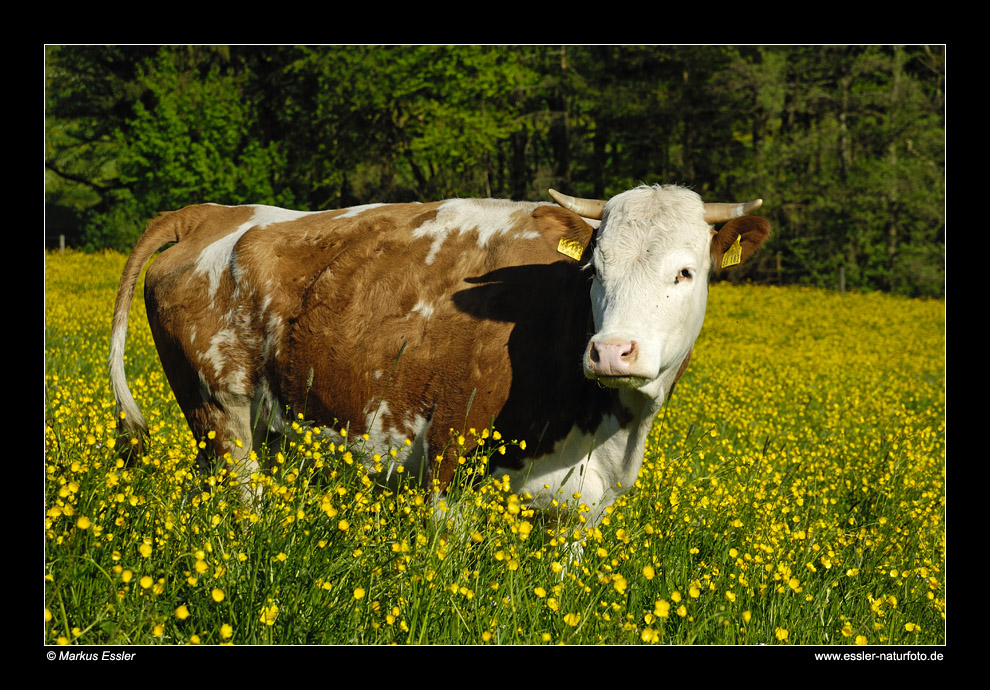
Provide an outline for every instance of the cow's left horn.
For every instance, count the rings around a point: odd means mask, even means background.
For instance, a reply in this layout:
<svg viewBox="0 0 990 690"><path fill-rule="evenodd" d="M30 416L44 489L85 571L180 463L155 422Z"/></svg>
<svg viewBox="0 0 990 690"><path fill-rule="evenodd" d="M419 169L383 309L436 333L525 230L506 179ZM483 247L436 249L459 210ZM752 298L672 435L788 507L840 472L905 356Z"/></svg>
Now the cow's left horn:
<svg viewBox="0 0 990 690"><path fill-rule="evenodd" d="M762 206L762 199L757 199L748 202L735 204L729 203L708 203L704 204L705 210L705 221L709 224L728 221L741 216L746 215Z"/></svg>
<svg viewBox="0 0 990 690"><path fill-rule="evenodd" d="M553 189L549 189L548 193L558 204L565 208L574 212L583 217L593 219L601 220L602 218L605 205L605 201L600 200L577 198L560 193Z"/></svg>

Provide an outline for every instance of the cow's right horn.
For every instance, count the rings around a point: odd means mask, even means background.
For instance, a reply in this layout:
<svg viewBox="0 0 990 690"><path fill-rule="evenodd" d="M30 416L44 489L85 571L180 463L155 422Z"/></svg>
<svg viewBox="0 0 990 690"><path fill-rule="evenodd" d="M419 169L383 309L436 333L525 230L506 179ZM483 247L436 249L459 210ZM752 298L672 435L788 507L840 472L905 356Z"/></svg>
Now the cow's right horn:
<svg viewBox="0 0 990 690"><path fill-rule="evenodd" d="M574 212L583 217L593 219L601 220L602 218L605 205L605 201L599 200L578 198L563 194L553 189L549 189L548 193L558 204L565 208Z"/></svg>
<svg viewBox="0 0 990 690"><path fill-rule="evenodd" d="M705 203L705 221L710 224L728 221L741 216L746 215L760 207L762 204L762 199L756 199L751 201L743 203Z"/></svg>

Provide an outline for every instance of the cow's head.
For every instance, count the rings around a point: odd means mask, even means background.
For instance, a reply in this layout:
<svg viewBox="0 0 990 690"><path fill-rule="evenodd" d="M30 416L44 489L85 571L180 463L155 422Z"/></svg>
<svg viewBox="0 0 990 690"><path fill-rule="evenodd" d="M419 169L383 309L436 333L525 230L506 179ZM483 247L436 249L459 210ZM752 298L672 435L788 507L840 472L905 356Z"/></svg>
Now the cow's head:
<svg viewBox="0 0 990 690"><path fill-rule="evenodd" d="M714 270L743 262L770 233L766 219L745 215L759 206L760 200L743 204L705 204L695 192L678 186L643 186L612 197L607 203L576 199L553 193L555 200L583 216L602 219L588 252L587 269L593 272L591 298L595 332L587 344L583 363L585 375L607 386L639 390L656 400L662 398L681 371L700 332L705 315L709 276ZM725 222L717 233L713 224Z"/></svg>

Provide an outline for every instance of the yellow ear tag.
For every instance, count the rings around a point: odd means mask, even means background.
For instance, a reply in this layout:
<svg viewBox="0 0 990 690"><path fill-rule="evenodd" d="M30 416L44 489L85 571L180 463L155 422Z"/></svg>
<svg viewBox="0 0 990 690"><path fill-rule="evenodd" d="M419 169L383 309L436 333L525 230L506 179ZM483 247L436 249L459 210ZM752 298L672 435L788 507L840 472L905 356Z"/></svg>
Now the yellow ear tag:
<svg viewBox="0 0 990 690"><path fill-rule="evenodd" d="M558 252L576 260L580 260L583 253L583 247L580 242L561 237L558 244L557 250Z"/></svg>
<svg viewBox="0 0 990 690"><path fill-rule="evenodd" d="M721 264L721 268L724 268L738 264L741 262L741 254L742 250L741 245L740 236L737 235L736 239L732 246L724 253Z"/></svg>

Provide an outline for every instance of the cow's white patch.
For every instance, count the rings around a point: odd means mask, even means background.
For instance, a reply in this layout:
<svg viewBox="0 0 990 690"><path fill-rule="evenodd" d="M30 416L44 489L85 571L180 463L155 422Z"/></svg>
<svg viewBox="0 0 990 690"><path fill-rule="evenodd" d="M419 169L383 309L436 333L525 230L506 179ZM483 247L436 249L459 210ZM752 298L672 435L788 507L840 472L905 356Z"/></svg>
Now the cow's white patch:
<svg viewBox="0 0 990 690"><path fill-rule="evenodd" d="M556 443L550 454L526 460L522 470L496 471L499 476L508 474L512 490L527 504L542 511L579 510L585 511L586 525L595 526L601 520L607 507L619 496L629 491L634 485L642 464L645 442L652 420L651 414L623 428L615 417L607 416L593 433L589 434L573 428L566 437Z"/></svg>
<svg viewBox="0 0 990 690"><path fill-rule="evenodd" d="M215 380L219 379L227 360L223 351L236 343L236 332L230 328L225 328L217 331L210 340L209 348L204 352L199 355L200 361L205 364L209 364L212 368Z"/></svg>
<svg viewBox="0 0 990 690"><path fill-rule="evenodd" d="M196 273L208 275L210 297L214 297L223 272L231 267L233 251L238 240L249 230L255 227L263 227L274 223L290 221L319 212L311 212L297 211L262 205L255 205L252 217L229 234L205 247L197 258L194 268Z"/></svg>
<svg viewBox="0 0 990 690"><path fill-rule="evenodd" d="M513 202L498 200L455 199L441 204L435 218L425 223L412 232L414 237L430 237L432 241L426 260L426 264L432 264L448 236L452 232L463 233L476 232L478 237L477 246L484 249L495 235L508 233L515 224L513 218L519 209L519 205Z"/></svg>
<svg viewBox="0 0 990 690"><path fill-rule="evenodd" d="M263 344L262 354L265 361L277 356L280 354L281 339L284 331L284 321L282 317L273 313L267 319Z"/></svg>
<svg viewBox="0 0 990 690"><path fill-rule="evenodd" d="M372 203L348 208L345 213L341 214L336 218L348 218L356 216L365 211L387 205L384 203Z"/></svg>
<svg viewBox="0 0 990 690"><path fill-rule="evenodd" d="M423 460L426 456L425 434L429 426L429 421L421 415L407 415L403 417L399 427L385 427L385 419L392 416L387 402L383 401L366 405L365 427L368 438L364 464L369 473L381 475L388 484L402 474L409 476L418 477L423 467ZM379 461L375 461L375 455L379 456Z"/></svg>
<svg viewBox="0 0 990 690"><path fill-rule="evenodd" d="M409 314L417 313L425 319L429 319L434 311L434 306L430 303L428 303L421 299L414 306Z"/></svg>

